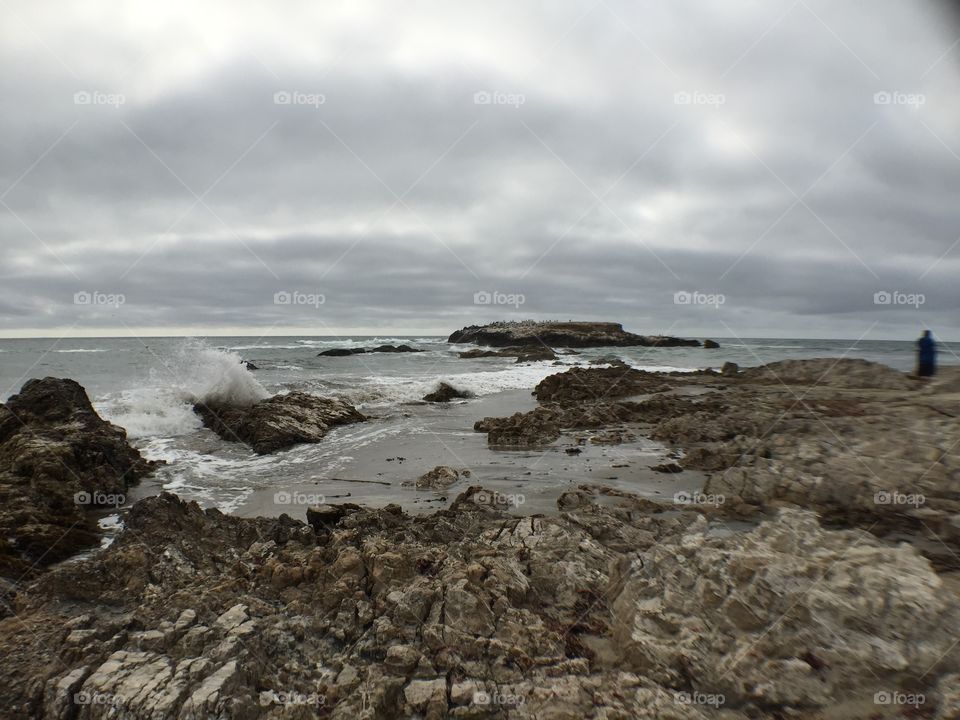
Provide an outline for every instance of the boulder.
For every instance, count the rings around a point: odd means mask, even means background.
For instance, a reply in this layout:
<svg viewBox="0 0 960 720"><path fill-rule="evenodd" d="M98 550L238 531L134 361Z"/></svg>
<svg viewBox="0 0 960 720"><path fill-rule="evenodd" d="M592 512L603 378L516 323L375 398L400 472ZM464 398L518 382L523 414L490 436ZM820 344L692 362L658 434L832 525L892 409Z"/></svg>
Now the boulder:
<svg viewBox="0 0 960 720"><path fill-rule="evenodd" d="M99 542L100 531L95 520L88 512L99 506L118 506L124 504L127 488L162 463L147 461L128 443L125 430L102 419L94 409L83 387L73 380L48 377L26 381L20 392L0 406L0 576L15 576L63 559Z"/></svg>
<svg viewBox="0 0 960 720"><path fill-rule="evenodd" d="M710 339L703 340L703 348L708 349L716 349L720 347L719 343Z"/></svg>
<svg viewBox="0 0 960 720"><path fill-rule="evenodd" d="M466 399L472 397L472 392L458 390L446 382L440 382L436 389L424 396L423 400L427 402L436 403L443 403L448 402L454 399Z"/></svg>
<svg viewBox="0 0 960 720"><path fill-rule="evenodd" d="M302 443L315 443L320 441L333 426L361 422L368 419L353 407L342 400L323 398L301 392L293 392L285 395L277 395L246 407L197 403L193 409L201 418L205 426L217 433L223 440L244 442L249 445L259 454L267 454Z"/></svg>
<svg viewBox="0 0 960 720"><path fill-rule="evenodd" d="M456 470L447 466L438 466L417 479L416 486L419 489L426 489L445 490L458 481L460 477L460 473Z"/></svg>

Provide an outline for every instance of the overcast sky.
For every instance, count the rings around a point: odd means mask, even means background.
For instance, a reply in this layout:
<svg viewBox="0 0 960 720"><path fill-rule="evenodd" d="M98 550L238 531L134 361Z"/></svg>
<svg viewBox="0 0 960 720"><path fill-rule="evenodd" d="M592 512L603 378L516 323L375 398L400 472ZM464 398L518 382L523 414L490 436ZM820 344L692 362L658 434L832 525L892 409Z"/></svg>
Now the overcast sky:
<svg viewBox="0 0 960 720"><path fill-rule="evenodd" d="M0 326L3 335L445 333L466 324L522 317L614 320L635 331L684 335L911 338L926 324L944 339L957 339L960 302L960 27L942 6L922 0L661 0L422 2L43 2L6 0L0 7Z"/></svg>

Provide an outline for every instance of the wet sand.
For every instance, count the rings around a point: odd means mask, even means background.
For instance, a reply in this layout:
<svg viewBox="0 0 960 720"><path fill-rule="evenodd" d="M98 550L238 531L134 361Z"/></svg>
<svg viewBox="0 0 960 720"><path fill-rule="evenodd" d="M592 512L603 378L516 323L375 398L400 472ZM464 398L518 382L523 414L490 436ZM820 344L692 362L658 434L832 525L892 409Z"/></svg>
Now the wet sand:
<svg viewBox="0 0 960 720"><path fill-rule="evenodd" d="M396 412L371 418L370 423L409 425L413 430L386 436L365 446L355 457L347 458L334 477L317 477L309 481L259 487L234 514L245 517L288 515L305 519L307 507L323 502L351 502L373 507L394 503L413 513L429 512L444 507L471 484L505 495L514 514L555 513L559 495L581 484L602 485L662 500L672 498L675 492L701 489L705 477L695 470L676 474L657 473L649 468L666 460L670 449L644 437L639 426L621 426L635 433L637 440L615 445L592 444L589 439L598 431L571 431L543 450L495 450L488 448L486 434L473 431L474 422L487 416L500 417L533 409L537 404L529 390L514 390L456 403L407 405ZM441 464L471 473L443 492L414 488L415 479Z"/></svg>

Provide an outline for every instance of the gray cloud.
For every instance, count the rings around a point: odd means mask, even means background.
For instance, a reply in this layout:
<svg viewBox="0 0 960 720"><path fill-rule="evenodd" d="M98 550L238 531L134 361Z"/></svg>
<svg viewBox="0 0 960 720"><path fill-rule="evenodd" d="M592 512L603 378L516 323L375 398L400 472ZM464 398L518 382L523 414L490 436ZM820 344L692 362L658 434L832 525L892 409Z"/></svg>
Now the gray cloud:
<svg viewBox="0 0 960 720"><path fill-rule="evenodd" d="M303 3L267 15L258 5L212 3L202 14L174 5L151 16L95 14L81 6L54 15L26 2L10 4L10 22L0 33L1 144L0 149L0 316L4 331L194 329L199 333L247 327L251 333L305 328L446 330L495 317L576 317L620 320L635 330L699 334L845 336L902 337L926 322L947 338L956 333L955 275L960 268L960 152L956 25L944 11L887 0L866 6L825 3L623 3L610 1L593 7L564 2L535 12L506 2L458 5L457 14L438 1L400 10L379 1L319 9ZM473 293L484 290L524 295L521 307L473 305ZM275 292L324 294L319 307L274 305ZM124 294L119 307L74 304L75 292ZM724 295L720 308L675 304L675 292ZM877 292L923 294L921 306L874 303Z"/></svg>

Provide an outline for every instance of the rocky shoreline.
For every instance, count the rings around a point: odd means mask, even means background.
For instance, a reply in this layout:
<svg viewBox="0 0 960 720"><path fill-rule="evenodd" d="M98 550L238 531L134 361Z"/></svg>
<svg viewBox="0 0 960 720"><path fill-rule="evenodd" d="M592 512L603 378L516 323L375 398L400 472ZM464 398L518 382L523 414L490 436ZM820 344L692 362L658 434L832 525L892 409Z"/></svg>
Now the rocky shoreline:
<svg viewBox="0 0 960 720"><path fill-rule="evenodd" d="M594 484L574 487L560 497L555 515L509 515L511 497L470 486L446 510L412 517L397 507L323 506L309 511L307 520L230 517L165 494L134 504L115 543L89 558L57 566L11 589L0 632L4 676L0 704L11 717L100 718L717 718L958 718L960 709L960 480L954 439L960 430L960 378L949 372L926 384L883 366L862 361L826 359L692 373L650 373L619 366L576 368L545 378L534 391L538 404L531 412L477 421L491 445L541 448L572 427L613 445L626 433L642 431L675 447L675 469L708 472L703 490L661 503Z"/></svg>

